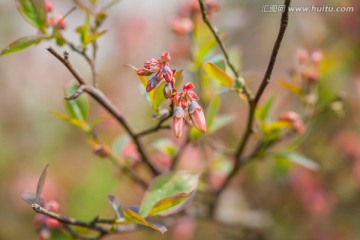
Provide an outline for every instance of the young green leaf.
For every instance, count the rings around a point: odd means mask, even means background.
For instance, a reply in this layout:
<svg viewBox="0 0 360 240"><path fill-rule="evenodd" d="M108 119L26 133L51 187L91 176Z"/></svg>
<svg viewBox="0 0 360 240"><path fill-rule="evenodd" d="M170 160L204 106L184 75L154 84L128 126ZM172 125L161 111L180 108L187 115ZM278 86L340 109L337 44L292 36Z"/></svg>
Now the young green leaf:
<svg viewBox="0 0 360 240"><path fill-rule="evenodd" d="M24 191L23 193L22 191L20 195L22 199L26 202L31 205L37 203L36 196L36 194L31 192L28 192ZM40 201L43 202L43 201L44 200Z"/></svg>
<svg viewBox="0 0 360 240"><path fill-rule="evenodd" d="M153 107L154 111L158 113L159 111L159 106L166 100L164 96L163 90L166 82L167 81L163 80L155 87L152 98Z"/></svg>
<svg viewBox="0 0 360 240"><path fill-rule="evenodd" d="M42 32L45 33L46 31L46 25L47 13L44 0L16 0L16 6L21 15L23 16L25 20Z"/></svg>
<svg viewBox="0 0 360 240"><path fill-rule="evenodd" d="M186 204L192 195L192 192L188 193L180 193L170 197L165 198L159 201L150 211L147 217L151 217L157 215L163 216L167 216L178 212L183 209L183 208Z"/></svg>
<svg viewBox="0 0 360 240"><path fill-rule="evenodd" d="M65 106L69 115L81 121L86 121L88 117L89 108L89 104L88 99L84 94L81 95L75 99L71 100L65 100ZM76 91L78 87L77 85L72 85L67 91L67 96L72 96Z"/></svg>
<svg viewBox="0 0 360 240"><path fill-rule="evenodd" d="M45 181L46 177L46 172L49 165L46 165L46 166L43 171L40 177L37 185L36 196L36 203L40 205L41 205L41 195Z"/></svg>
<svg viewBox="0 0 360 240"><path fill-rule="evenodd" d="M220 68L221 70L225 71L226 69L226 65L224 60L222 56L223 55L216 55L216 56L210 59L209 62L213 63L214 64Z"/></svg>
<svg viewBox="0 0 360 240"><path fill-rule="evenodd" d="M153 208L155 206L162 200L169 198L172 199L171 203L168 208L172 208L181 203L182 202L176 202L172 197L182 194L188 194L195 191L198 184L199 174L197 174L186 172L171 172L160 176L155 179L149 188L142 202L140 207L139 214L144 217L147 217ZM166 210L164 207L162 211ZM186 196L182 195L180 196Z"/></svg>
<svg viewBox="0 0 360 240"><path fill-rule="evenodd" d="M207 109L206 116L207 128L211 128L211 127L218 112L220 106L221 100L220 96L217 96L213 98L209 105Z"/></svg>
<svg viewBox="0 0 360 240"><path fill-rule="evenodd" d="M50 111L50 113L54 115L59 118L60 118L73 125L77 127L78 127L86 132L90 132L91 131L91 127L87 122L79 120L68 115L58 112L54 111Z"/></svg>
<svg viewBox="0 0 360 240"><path fill-rule="evenodd" d="M297 85L293 83L286 81L282 80L278 80L280 81L277 81L277 84L283 88L289 90L289 91L294 93L301 96L302 92L301 88Z"/></svg>
<svg viewBox="0 0 360 240"><path fill-rule="evenodd" d="M212 78L218 82L222 85L227 87L230 88L233 86L234 82L234 80L224 71L213 63L209 62L207 63L206 63L204 68L206 73Z"/></svg>
<svg viewBox="0 0 360 240"><path fill-rule="evenodd" d="M316 171L319 167L319 165L315 162L300 154L292 152L280 152L282 153L278 153L275 155L277 158L281 158L286 159L302 166L311 170Z"/></svg>
<svg viewBox="0 0 360 240"><path fill-rule="evenodd" d="M122 135L118 137L113 141L111 148L113 152L115 155L119 155L123 148L130 140L129 136L127 135Z"/></svg>
<svg viewBox="0 0 360 240"><path fill-rule="evenodd" d="M273 96L272 96L268 98L264 104L256 109L256 116L259 120L264 121L268 119L269 113L274 102L275 97Z"/></svg>
<svg viewBox="0 0 360 240"><path fill-rule="evenodd" d="M165 226L159 226L150 222L137 213L133 211L128 208L127 208L122 212L124 212L124 216L125 222L128 222L135 223L149 227L164 234L167 230Z"/></svg>
<svg viewBox="0 0 360 240"><path fill-rule="evenodd" d="M33 45L40 43L42 40L49 39L49 36L45 35L34 35L36 36L31 36L23 37L9 44L6 48L1 51L0 55L3 55L19 51L27 48Z"/></svg>

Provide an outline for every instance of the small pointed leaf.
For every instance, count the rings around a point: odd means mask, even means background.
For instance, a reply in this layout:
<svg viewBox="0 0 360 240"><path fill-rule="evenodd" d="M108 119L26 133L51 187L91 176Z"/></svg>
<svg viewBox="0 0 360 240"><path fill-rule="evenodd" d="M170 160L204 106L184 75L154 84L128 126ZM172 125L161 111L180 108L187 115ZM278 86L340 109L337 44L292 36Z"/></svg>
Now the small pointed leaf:
<svg viewBox="0 0 360 240"><path fill-rule="evenodd" d="M91 131L91 127L87 122L81 121L70 116L59 112L54 111L50 111L50 113L61 119L62 119L71 124L75 126L80 128L86 132L90 132Z"/></svg>
<svg viewBox="0 0 360 240"><path fill-rule="evenodd" d="M192 195L193 191L189 193L180 193L170 197L165 198L159 201L150 211L148 215L148 217L155 216L155 215L166 216L177 213L178 212L182 210L186 205L186 204Z"/></svg>
<svg viewBox="0 0 360 240"><path fill-rule="evenodd" d="M71 100L65 100L65 106L69 115L81 121L86 121L88 117L89 109L89 102L87 97L83 94L82 94L75 99ZM74 84L67 91L67 96L72 96L76 91L78 87L78 86Z"/></svg>
<svg viewBox="0 0 360 240"><path fill-rule="evenodd" d="M127 208L125 209L124 210L124 218L126 222L136 223L142 225L149 227L164 234L167 230L165 226L159 226L158 224L154 224L148 221L140 215L137 213Z"/></svg>
<svg viewBox="0 0 360 240"><path fill-rule="evenodd" d="M208 75L212 78L218 82L222 85L227 87L230 88L233 86L234 82L234 80L224 71L213 63L209 62L205 64L205 70Z"/></svg>
<svg viewBox="0 0 360 240"><path fill-rule="evenodd" d="M23 16L25 20L42 32L45 33L46 31L46 25L47 13L45 5L45 0L16 0L16 6L21 15Z"/></svg>
<svg viewBox="0 0 360 240"><path fill-rule="evenodd" d="M158 113L159 111L159 106L166 100L163 91L164 87L167 81L163 80L161 81L160 81L156 87L155 87L152 98L153 107L154 111Z"/></svg>
<svg viewBox="0 0 360 240"><path fill-rule="evenodd" d="M3 55L19 51L27 48L33 45L40 43L42 40L50 38L46 35L34 35L36 36L31 36L23 37L9 44L6 48L1 51L0 55Z"/></svg>
<svg viewBox="0 0 360 240"><path fill-rule="evenodd" d="M49 165L48 163L43 171L40 177L37 185L36 196L36 203L40 205L41 205L41 195L45 181L46 177L46 172Z"/></svg>
<svg viewBox="0 0 360 240"><path fill-rule="evenodd" d="M284 152L276 154L276 157L286 159L298 164L302 166L311 170L316 171L319 167L318 163L315 162L300 154L292 152Z"/></svg>

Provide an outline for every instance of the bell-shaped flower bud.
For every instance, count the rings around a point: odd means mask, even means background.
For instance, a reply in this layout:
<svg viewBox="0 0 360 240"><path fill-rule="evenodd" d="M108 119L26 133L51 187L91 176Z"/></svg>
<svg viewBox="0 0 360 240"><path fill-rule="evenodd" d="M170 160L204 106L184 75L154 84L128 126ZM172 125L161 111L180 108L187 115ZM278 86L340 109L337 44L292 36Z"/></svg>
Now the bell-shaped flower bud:
<svg viewBox="0 0 360 240"><path fill-rule="evenodd" d="M169 52L163 52L161 56L161 60L165 63L168 63L171 59L171 57Z"/></svg>
<svg viewBox="0 0 360 240"><path fill-rule="evenodd" d="M144 68L150 70L154 68L155 68L158 63L159 62L155 59L154 58L150 59L144 63Z"/></svg>
<svg viewBox="0 0 360 240"><path fill-rule="evenodd" d="M163 71L163 75L166 81L168 82L172 82L173 80L173 72L169 66L164 66Z"/></svg>
<svg viewBox="0 0 360 240"><path fill-rule="evenodd" d="M279 116L278 120L281 121L290 123L291 127L297 132L300 133L302 133L306 130L304 122L302 121L300 117L297 113L292 111L288 111Z"/></svg>
<svg viewBox="0 0 360 240"><path fill-rule="evenodd" d="M171 84L172 83L167 82L165 85L163 92L164 92L164 96L166 99L171 98L173 92L173 88Z"/></svg>
<svg viewBox="0 0 360 240"><path fill-rule="evenodd" d="M54 8L53 4L51 2L47 1L45 1L45 7L47 12L52 12Z"/></svg>
<svg viewBox="0 0 360 240"><path fill-rule="evenodd" d="M174 133L176 137L176 138L180 138L182 135L184 123L184 112L183 108L179 107L177 107L174 112L173 119L173 127Z"/></svg>
<svg viewBox="0 0 360 240"><path fill-rule="evenodd" d="M198 130L202 132L206 132L206 121L202 107L196 102L198 101L193 100L190 104L188 108L188 111L191 119L194 125Z"/></svg>
<svg viewBox="0 0 360 240"><path fill-rule="evenodd" d="M150 79L149 80L146 87L146 91L149 92L153 89L155 88L158 83L158 79L156 75L154 76Z"/></svg>

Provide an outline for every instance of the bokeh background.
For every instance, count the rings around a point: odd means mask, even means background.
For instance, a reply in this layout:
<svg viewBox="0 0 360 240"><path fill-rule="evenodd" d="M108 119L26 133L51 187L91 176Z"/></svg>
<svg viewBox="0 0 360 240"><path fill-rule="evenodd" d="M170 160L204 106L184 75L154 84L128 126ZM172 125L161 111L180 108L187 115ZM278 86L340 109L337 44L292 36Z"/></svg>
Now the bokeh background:
<svg viewBox="0 0 360 240"><path fill-rule="evenodd" d="M108 238L115 239L310 239L328 240L332 239L351 240L360 239L360 117L360 3L356 0L328 1L294 0L292 5L345 6L354 6L354 12L344 13L291 13L289 26L284 39L273 74L273 81L289 79L289 72L293 66L296 50L301 47L311 51L319 48L325 56L320 69L320 97L325 102L341 92L345 95L343 116L328 112L313 120L298 150L320 164L320 169L315 172L293 165L283 168L270 159L254 163L246 167L230 190L225 192L222 202L223 210L221 215L229 224L187 219L163 236L153 231L144 231ZM0 239L38 239L32 224L34 213L18 196L22 190L35 191L37 180L44 166L50 163L44 194L46 199L57 199L61 204L63 214L90 221L97 214L106 217L112 217L113 213L106 199L106 194L114 194L126 205L140 204L143 191L115 170L109 162L101 160L93 155L82 132L49 114L48 110L65 111L63 105L64 89L73 81L72 77L45 49L48 45L56 46L53 42L40 44L21 52L0 57ZM144 1L138 0L123 0L110 10L105 27L109 32L99 40L100 48L98 62L100 86L126 116L134 129L140 130L153 123L151 109L138 90L139 81L130 69L122 66L130 64L140 67L147 58L159 56L162 51L169 51L174 57L174 66L187 70L189 62L181 57L181 39L173 34L170 27L170 20L187 1L163 0ZM226 44L229 50L238 52L241 57L241 68L251 87L256 87L265 69L278 29L280 13L265 13L261 11L264 4L280 4L274 0L220 0L221 10L213 15L212 21L226 36ZM0 5L0 48L5 47L10 42L22 36L34 34L35 30L23 20L16 10L14 0L1 0ZM235 146L245 123L246 106L232 96L224 96L222 109L238 114L236 121L225 129L222 136L228 136L227 144L230 148ZM274 115L290 109L299 108L298 100L274 83L266 90L266 95L277 95ZM110 142L123 132L116 122L110 119L98 125L97 130L105 141ZM68 24L65 34L75 42L79 37L73 32L83 19L83 15L76 11L66 19ZM85 77L90 77L88 65L79 57L72 53L71 58L74 64ZM74 5L70 0L53 0L55 11L64 13ZM91 116L107 114L92 101ZM181 160L184 166L193 164L185 158L192 155L188 152ZM243 229L250 229L249 235L244 235ZM233 212L232 205L241 210ZM147 138L144 142L150 142L153 138Z"/></svg>

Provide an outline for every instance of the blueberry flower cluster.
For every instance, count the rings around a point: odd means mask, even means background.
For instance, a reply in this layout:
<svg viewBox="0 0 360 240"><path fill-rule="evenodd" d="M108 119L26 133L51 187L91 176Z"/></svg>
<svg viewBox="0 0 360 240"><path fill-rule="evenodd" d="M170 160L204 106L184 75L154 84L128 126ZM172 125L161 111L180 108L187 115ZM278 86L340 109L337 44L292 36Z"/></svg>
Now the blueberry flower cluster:
<svg viewBox="0 0 360 240"><path fill-rule="evenodd" d="M206 132L206 122L203 109L198 102L199 98L193 90L195 87L191 82L184 85L181 92L174 89L176 79L174 77L176 70L170 68L169 63L171 59L169 52L163 52L159 59L150 59L144 63L144 67L138 70L137 74L141 76L151 76L148 81L145 91L149 92L155 88L162 80L166 81L163 91L165 99L171 99L175 107L173 119L173 129L176 137L180 138L182 135L184 123L186 116L186 112L193 125L202 132Z"/></svg>

